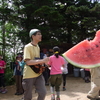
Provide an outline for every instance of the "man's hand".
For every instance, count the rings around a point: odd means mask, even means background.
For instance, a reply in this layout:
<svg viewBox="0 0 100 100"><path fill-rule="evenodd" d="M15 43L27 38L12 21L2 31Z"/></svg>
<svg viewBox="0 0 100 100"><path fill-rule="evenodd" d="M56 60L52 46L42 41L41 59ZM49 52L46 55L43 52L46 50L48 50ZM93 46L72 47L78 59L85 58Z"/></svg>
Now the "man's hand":
<svg viewBox="0 0 100 100"><path fill-rule="evenodd" d="M45 64L48 63L49 59L49 57L47 57L43 59L43 61Z"/></svg>

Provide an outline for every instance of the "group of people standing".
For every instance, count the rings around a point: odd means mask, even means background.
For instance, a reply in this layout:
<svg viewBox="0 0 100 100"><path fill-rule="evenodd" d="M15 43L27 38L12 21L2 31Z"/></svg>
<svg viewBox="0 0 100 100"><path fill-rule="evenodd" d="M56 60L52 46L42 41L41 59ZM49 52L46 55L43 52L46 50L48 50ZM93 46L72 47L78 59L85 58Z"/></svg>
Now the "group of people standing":
<svg viewBox="0 0 100 100"><path fill-rule="evenodd" d="M32 100L32 93L33 85L34 85L36 93L38 93L38 95L37 100L45 100L46 92L46 86L47 80L44 80L45 76L44 78L43 75L44 69L48 68L50 73L49 78L49 83L51 94L51 100L60 100L60 87L63 80L63 86L62 88L64 92L67 89L65 88L66 82L66 77L68 73L67 65L68 63L60 54L60 48L57 46L53 47L53 53L51 56L47 56L41 59L40 58L40 49L38 44L42 39L42 35L40 30L38 29L32 29L29 33L30 39L31 37L31 42L25 45L24 49L24 53L22 57L22 55L18 55L16 58L15 66L14 70L14 74L16 82L16 91L15 95L19 95L24 94L23 98L20 100ZM5 63L2 59L2 56L0 56L0 92L4 93L7 92L6 87L5 89L4 78L4 69L6 68ZM89 92L87 97L92 100L98 100L93 98L97 96L97 92L98 92L100 88L99 89L99 84L94 84L94 80L95 82L99 80L98 76L97 79L93 78L92 77L93 82L92 83L91 91ZM95 72L93 71L95 74L96 75L97 75L96 73L97 69ZM94 77L94 74L93 75ZM4 88L1 88L2 87Z"/></svg>
<svg viewBox="0 0 100 100"><path fill-rule="evenodd" d="M56 100L60 100L60 86L63 79L63 91L67 90L66 89L65 87L66 83L66 76L68 72L67 67L67 63L65 59L61 56L60 55L60 50L58 46L55 46L53 49L53 53L52 55L48 55L48 53L42 58L39 57L41 56L40 53L40 49L38 45L38 42L40 42L42 38L42 34L41 34L40 30L36 29L32 29L29 34L31 39L31 42L29 44L25 45L24 50L24 55L22 56L21 54L17 55L14 63L13 64L13 75L15 79L16 84L16 88L15 95L20 95L24 94L24 98L23 96L22 100L31 100L32 98L32 93L33 85L35 86L35 90L38 94L37 100L44 100L46 95L46 86L44 85L50 85L51 96L51 100L55 100L55 94L56 96ZM7 92L7 90L5 86L4 77L4 69L6 68L6 64L5 61L2 60L2 56L0 56L0 92L5 93ZM46 64L45 69L43 72L39 73L35 72L36 71L29 66L37 65L39 64L42 65L42 64ZM41 58L39 59L35 59L37 58ZM48 75L46 74L44 73L48 73ZM55 93L56 90L56 95Z"/></svg>
<svg viewBox="0 0 100 100"><path fill-rule="evenodd" d="M35 89L38 94L37 100L44 100L46 95L46 92L45 81L42 73L36 73L35 70L30 67L30 66L35 65L33 66L40 64L40 65L45 64L46 66L44 67L49 67L50 73L49 82L51 94L51 100L55 100L55 94L56 96L56 100L60 100L60 86L62 82L62 72L61 67L65 67L65 61L63 57L59 55L60 51L59 47L55 46L53 49L53 55L52 55L49 57L45 57L42 59L36 59L34 58L39 58L40 56L40 49L38 45L38 41L39 43L42 39L42 35L40 31L41 30L36 29L32 29L29 34L30 38L31 38L31 42L26 45L25 44L24 51L24 60L26 64L25 63L23 75L23 80L22 84L24 89L24 95L23 99L26 100L31 100L32 98L32 88L34 84L35 88ZM63 89L65 90L65 86L66 80L65 82L66 78L65 80L66 77L64 75L64 85ZM56 90L56 95L55 93Z"/></svg>

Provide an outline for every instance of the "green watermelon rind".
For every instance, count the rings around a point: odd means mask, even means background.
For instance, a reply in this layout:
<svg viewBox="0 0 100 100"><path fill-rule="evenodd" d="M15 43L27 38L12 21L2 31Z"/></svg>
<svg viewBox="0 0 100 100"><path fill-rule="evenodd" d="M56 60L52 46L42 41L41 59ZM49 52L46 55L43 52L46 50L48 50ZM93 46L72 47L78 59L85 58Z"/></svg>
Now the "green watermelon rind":
<svg viewBox="0 0 100 100"><path fill-rule="evenodd" d="M63 54L62 55L68 62L77 67L82 68L87 68L92 69L90 68L100 67L100 63L96 64L92 65L94 64L90 65L84 65L77 63L74 62L67 57Z"/></svg>

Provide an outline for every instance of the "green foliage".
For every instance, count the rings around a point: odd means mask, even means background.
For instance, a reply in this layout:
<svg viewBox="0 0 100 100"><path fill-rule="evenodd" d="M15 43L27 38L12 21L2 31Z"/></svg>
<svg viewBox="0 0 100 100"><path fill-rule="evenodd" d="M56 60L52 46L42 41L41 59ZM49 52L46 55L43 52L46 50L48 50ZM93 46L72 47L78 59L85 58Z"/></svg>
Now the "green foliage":
<svg viewBox="0 0 100 100"><path fill-rule="evenodd" d="M0 1L0 48L0 53L4 55L4 58L8 64L10 60L11 61L14 61L15 57L17 53L23 52L22 49L26 43L30 42L29 33L30 29L35 28L37 28L41 30L43 37L43 39L40 45L45 44L45 45L50 44L51 46L59 44L66 43L75 44L85 39L91 39L94 37L95 33L100 27L100 3L97 2L97 0L93 0L95 1L93 2L90 0L42 0L42 2L39 0L13 0L11 1L7 0L4 0Z"/></svg>
<svg viewBox="0 0 100 100"><path fill-rule="evenodd" d="M99 25L99 18L97 22L96 19L98 16L93 18L92 14L95 13L93 14L97 15L99 11L92 12L94 11L91 9L98 9L99 7L100 6L96 6L97 2L93 2L85 0L67 0L69 1L63 0L54 1L56 0L49 0L47 1L43 0L41 3L40 0L30 0L28 1L24 0L20 0L19 4L20 6L20 1L22 6L23 6L22 9L18 9L20 10L18 11L22 13L20 14L25 16L23 17L21 17L21 23L22 29L19 33L18 36L22 41L24 44L29 42L31 40L27 39L29 38L28 34L31 28L39 28L42 32L43 36L43 40L42 42L44 43L48 41L50 42L53 38L54 41L59 43L60 42L77 43L84 39L86 39L89 35L89 39L95 32L95 30L93 26L95 26ZM93 24L93 22L87 23L88 21L92 21L90 20L95 20ZM75 37L78 37L78 39L73 38L74 36L75 34ZM97 31L98 28L95 27ZM92 31L93 29L94 31L94 32Z"/></svg>
<svg viewBox="0 0 100 100"><path fill-rule="evenodd" d="M13 71L10 67L10 66L6 68L5 73L5 81L6 85L13 85L15 82L13 75Z"/></svg>

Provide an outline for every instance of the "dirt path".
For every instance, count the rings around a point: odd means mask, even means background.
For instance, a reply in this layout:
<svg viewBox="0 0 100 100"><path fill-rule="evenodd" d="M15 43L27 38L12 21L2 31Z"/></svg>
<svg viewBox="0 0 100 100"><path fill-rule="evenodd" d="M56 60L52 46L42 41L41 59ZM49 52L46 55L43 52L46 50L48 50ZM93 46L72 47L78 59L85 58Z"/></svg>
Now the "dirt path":
<svg viewBox="0 0 100 100"><path fill-rule="evenodd" d="M68 90L64 91L61 90L61 100L90 100L86 98L86 96L88 92L90 89L90 83L85 83L83 79L82 78L68 77L67 78L67 82L66 89ZM7 87L8 91L8 93L4 94L0 94L0 100L19 100L23 97L21 96L23 95L19 96L14 95L15 91L15 85L11 86L9 86ZM51 100L50 97L50 93L49 86L45 86L47 87L47 94L45 100ZM36 99L37 97L37 93L34 92L34 89L33 92L33 99L31 100L38 100Z"/></svg>

